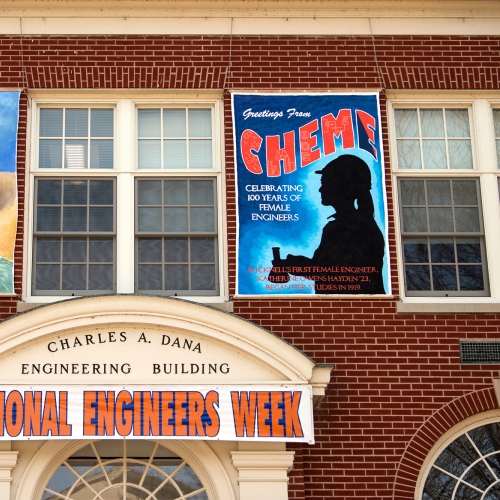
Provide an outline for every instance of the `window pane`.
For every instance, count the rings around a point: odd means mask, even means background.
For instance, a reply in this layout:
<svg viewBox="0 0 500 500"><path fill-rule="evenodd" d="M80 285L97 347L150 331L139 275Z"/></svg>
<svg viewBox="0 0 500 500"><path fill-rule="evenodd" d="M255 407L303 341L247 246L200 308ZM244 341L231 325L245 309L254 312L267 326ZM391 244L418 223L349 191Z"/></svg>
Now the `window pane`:
<svg viewBox="0 0 500 500"><path fill-rule="evenodd" d="M88 137L89 132L88 127L88 109L71 109L67 108L65 111L65 137Z"/></svg>
<svg viewBox="0 0 500 500"><path fill-rule="evenodd" d="M60 262L61 258L61 242L60 238L38 238L36 241L36 262Z"/></svg>
<svg viewBox="0 0 500 500"><path fill-rule="evenodd" d="M113 190L114 184L112 180L90 180L90 190L89 199L90 205L113 205Z"/></svg>
<svg viewBox="0 0 500 500"><path fill-rule="evenodd" d="M163 109L163 137L186 137L186 109Z"/></svg>
<svg viewBox="0 0 500 500"><path fill-rule="evenodd" d="M450 140L448 142L449 152L450 168L455 169L473 169L472 157L471 140Z"/></svg>
<svg viewBox="0 0 500 500"><path fill-rule="evenodd" d="M61 209L58 207L37 207L37 231L55 231L57 232L61 230Z"/></svg>
<svg viewBox="0 0 500 500"><path fill-rule="evenodd" d="M215 229L214 212L214 208L191 208L190 213L190 230L193 232L213 232Z"/></svg>
<svg viewBox="0 0 500 500"><path fill-rule="evenodd" d="M86 275L87 267L84 263L83 265L77 264L64 264L62 272L62 290L86 290Z"/></svg>
<svg viewBox="0 0 500 500"><path fill-rule="evenodd" d="M63 207L63 231L68 232L87 232L87 207Z"/></svg>
<svg viewBox="0 0 500 500"><path fill-rule="evenodd" d="M48 483L47 488L57 493L67 493L73 484L77 479L74 473L65 465L61 465Z"/></svg>
<svg viewBox="0 0 500 500"><path fill-rule="evenodd" d="M432 266L432 270L433 286L434 290L441 291L452 290L457 290L457 285L456 270L455 266Z"/></svg>
<svg viewBox="0 0 500 500"><path fill-rule="evenodd" d="M113 137L114 134L113 129L114 113L112 109L91 109L91 120L90 137Z"/></svg>
<svg viewBox="0 0 500 500"><path fill-rule="evenodd" d="M127 483L139 484L146 469L145 465L133 463L127 463ZM150 496L147 493L146 496Z"/></svg>
<svg viewBox="0 0 500 500"><path fill-rule="evenodd" d="M183 169L187 168L187 140L164 140L164 169Z"/></svg>
<svg viewBox="0 0 500 500"><path fill-rule="evenodd" d="M212 169L212 140L189 140L189 167L192 169L198 168L205 169Z"/></svg>
<svg viewBox="0 0 500 500"><path fill-rule="evenodd" d="M170 264L165 266L165 290L189 290L189 272L188 265L179 264L175 265Z"/></svg>
<svg viewBox="0 0 500 500"><path fill-rule="evenodd" d="M188 208L164 208L164 232L186 232L189 230L188 225Z"/></svg>
<svg viewBox="0 0 500 500"><path fill-rule="evenodd" d="M425 205L425 196L424 181L401 181L401 200L403 205Z"/></svg>
<svg viewBox="0 0 500 500"><path fill-rule="evenodd" d="M168 181L164 181L164 201L165 205L188 205L187 188L187 181L183 180L170 180Z"/></svg>
<svg viewBox="0 0 500 500"><path fill-rule="evenodd" d="M52 264L36 264L36 279L35 288L38 290L60 290L60 266Z"/></svg>
<svg viewBox="0 0 500 500"><path fill-rule="evenodd" d="M68 238L63 238L63 262L80 262L87 263L87 238L76 238L72 239Z"/></svg>
<svg viewBox="0 0 500 500"><path fill-rule="evenodd" d="M138 262L162 262L162 239L156 239L138 238Z"/></svg>
<svg viewBox="0 0 500 500"><path fill-rule="evenodd" d="M189 188L190 194L190 205L214 205L214 185L213 181L195 180L190 182Z"/></svg>
<svg viewBox="0 0 500 500"><path fill-rule="evenodd" d="M427 181L427 187L428 205L452 205L451 196L451 189L449 181Z"/></svg>
<svg viewBox="0 0 500 500"><path fill-rule="evenodd" d="M203 486L201 482L195 473L190 466L186 464L173 476L174 481L175 481L181 490L183 494L187 494L197 490L203 488Z"/></svg>
<svg viewBox="0 0 500 500"><path fill-rule="evenodd" d="M476 181L453 181L453 197L455 205L478 205L477 189L477 185Z"/></svg>
<svg viewBox="0 0 500 500"><path fill-rule="evenodd" d="M191 284L191 290L216 290L215 281L215 265L207 265L193 264L191 268L192 275Z"/></svg>
<svg viewBox="0 0 500 500"><path fill-rule="evenodd" d="M65 144L65 168L73 169L71 168L80 169L87 168L88 164L88 139L66 139Z"/></svg>
<svg viewBox="0 0 500 500"><path fill-rule="evenodd" d="M62 168L62 139L55 140L41 139L39 143L39 168Z"/></svg>
<svg viewBox="0 0 500 500"><path fill-rule="evenodd" d="M484 290L483 270L482 266L469 266L458 266L460 287L461 291L479 291Z"/></svg>
<svg viewBox="0 0 500 500"><path fill-rule="evenodd" d="M40 137L62 137L63 109L44 109L43 107L40 111L40 132L39 130Z"/></svg>
<svg viewBox="0 0 500 500"><path fill-rule="evenodd" d="M455 255L454 242L452 238L433 238L430 243L431 255L431 261L434 263L455 263Z"/></svg>
<svg viewBox="0 0 500 500"><path fill-rule="evenodd" d="M447 169L446 153L445 140L426 140L422 142L423 154L424 168L429 169Z"/></svg>
<svg viewBox="0 0 500 500"><path fill-rule="evenodd" d="M138 288L141 290L162 290L162 265L138 265Z"/></svg>
<svg viewBox="0 0 500 500"><path fill-rule="evenodd" d="M180 497L180 495L176 488L169 482L168 481L157 493L156 491L155 497L159 500L175 500Z"/></svg>
<svg viewBox="0 0 500 500"><path fill-rule="evenodd" d="M164 243L165 246L164 251L164 258L165 262L188 262L189 255L188 250L188 238L165 238ZM195 260L191 253L191 260ZM193 251L193 247L191 245L191 252Z"/></svg>
<svg viewBox="0 0 500 500"><path fill-rule="evenodd" d="M89 244L89 262L113 262L113 239L90 239Z"/></svg>
<svg viewBox="0 0 500 500"><path fill-rule="evenodd" d="M448 137L470 137L470 131L468 111L467 109L445 109L446 120L446 124L447 132Z"/></svg>
<svg viewBox="0 0 500 500"><path fill-rule="evenodd" d="M101 140L90 140L90 168L103 169L113 169L113 140Z"/></svg>
<svg viewBox="0 0 500 500"><path fill-rule="evenodd" d="M138 209L138 228L139 232L162 232L162 208L156 208L142 207Z"/></svg>
<svg viewBox="0 0 500 500"><path fill-rule="evenodd" d="M426 208L402 208L403 216L403 227L404 232L427 232Z"/></svg>
<svg viewBox="0 0 500 500"><path fill-rule="evenodd" d="M211 109L188 109L189 129L189 137L212 137L211 116Z"/></svg>
<svg viewBox="0 0 500 500"><path fill-rule="evenodd" d="M453 219L453 210L450 208L429 208L428 212L429 214L429 230L432 232L454 232Z"/></svg>
<svg viewBox="0 0 500 500"><path fill-rule="evenodd" d="M38 180L37 184L38 188L37 193L37 201L39 205L61 204L62 181L58 180Z"/></svg>
<svg viewBox="0 0 500 500"><path fill-rule="evenodd" d="M87 188L88 186L87 181L78 180L76 181L70 181L66 180L64 183L64 205L87 205Z"/></svg>
<svg viewBox="0 0 500 500"><path fill-rule="evenodd" d="M139 160L138 168L143 169L157 169L161 168L161 163L160 159L161 155L161 144L160 140L139 140L139 152L138 150L139 157L138 162Z"/></svg>
<svg viewBox="0 0 500 500"><path fill-rule="evenodd" d="M422 263L429 262L428 252L428 248L427 239L419 238L406 238L403 240L404 250L404 259L405 263Z"/></svg>
<svg viewBox="0 0 500 500"><path fill-rule="evenodd" d="M161 188L161 182L163 181L157 180L142 180L138 182L138 205L162 205Z"/></svg>
<svg viewBox="0 0 500 500"><path fill-rule="evenodd" d="M394 112L395 116L396 128L396 137L412 138L416 138L419 136L418 131L418 124L417 109L395 109Z"/></svg>
<svg viewBox="0 0 500 500"><path fill-rule="evenodd" d="M160 111L159 109L139 109L138 112L138 127L139 137L150 137L155 138L161 136Z"/></svg>
<svg viewBox="0 0 500 500"><path fill-rule="evenodd" d="M478 208L455 208L456 227L458 232L479 232L480 230L479 213Z"/></svg>
<svg viewBox="0 0 500 500"><path fill-rule="evenodd" d="M420 142L417 140L398 140L397 142L398 164L398 168L403 169L421 169L422 167L421 163L420 146Z"/></svg>
<svg viewBox="0 0 500 500"><path fill-rule="evenodd" d="M481 249L480 240L477 238L457 238L457 261L460 263L479 263L482 261L481 256Z"/></svg>
<svg viewBox="0 0 500 500"><path fill-rule="evenodd" d="M191 242L191 254L190 254L192 262L215 262L215 240L212 238L192 238L190 244Z"/></svg>
<svg viewBox="0 0 500 500"><path fill-rule="evenodd" d="M113 232L113 207L89 207L89 231L94 232Z"/></svg>
<svg viewBox="0 0 500 500"><path fill-rule="evenodd" d="M444 132L443 109L421 109L420 112L421 123L422 137L443 137L445 136Z"/></svg>

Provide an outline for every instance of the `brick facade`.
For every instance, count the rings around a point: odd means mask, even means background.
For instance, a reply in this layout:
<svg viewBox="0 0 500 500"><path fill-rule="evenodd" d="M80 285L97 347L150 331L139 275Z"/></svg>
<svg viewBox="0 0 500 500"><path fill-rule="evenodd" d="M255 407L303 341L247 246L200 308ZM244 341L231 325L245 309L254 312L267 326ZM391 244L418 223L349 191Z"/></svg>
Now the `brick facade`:
<svg viewBox="0 0 500 500"><path fill-rule="evenodd" d="M458 338L500 338L500 315L415 315L395 313L398 290L394 215L387 132L386 100L382 91L381 104L389 220L389 237L393 299L234 299L234 313L268 329L295 345L317 362L336 365L327 395L315 413L316 445L292 446L297 456L289 485L291 499L355 499L400 500L413 498L416 478L426 455L439 435L464 418L498 406L492 390L491 377L497 373L497 365L460 366ZM470 90L492 90L500 88L500 37L251 37L191 36L23 37L0 38L0 84L1 88L61 89L225 89L225 163L230 295L234 293L235 271L236 211L230 99L230 89L289 90L367 89ZM28 98L22 93L18 143L19 223L15 255L15 293L21 295L24 211L23 200L25 177ZM15 315L17 298L0 299L0 318Z"/></svg>

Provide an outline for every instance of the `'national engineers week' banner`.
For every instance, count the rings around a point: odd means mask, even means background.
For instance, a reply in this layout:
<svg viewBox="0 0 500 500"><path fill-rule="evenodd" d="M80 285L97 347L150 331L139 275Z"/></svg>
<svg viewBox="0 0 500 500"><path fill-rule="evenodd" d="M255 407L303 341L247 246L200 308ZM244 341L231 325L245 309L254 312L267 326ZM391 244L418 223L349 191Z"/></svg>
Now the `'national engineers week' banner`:
<svg viewBox="0 0 500 500"><path fill-rule="evenodd" d="M390 286L387 239L387 219L378 94L324 94L254 94L232 94L237 183L238 242L237 295L363 294L390 294Z"/></svg>
<svg viewBox="0 0 500 500"><path fill-rule="evenodd" d="M263 386L173 387L154 389L150 387L100 387L86 388L77 386L55 387L18 386L0 386L0 440L31 439L111 439L160 437L166 439L236 440L305 442L314 443L312 412L312 386Z"/></svg>

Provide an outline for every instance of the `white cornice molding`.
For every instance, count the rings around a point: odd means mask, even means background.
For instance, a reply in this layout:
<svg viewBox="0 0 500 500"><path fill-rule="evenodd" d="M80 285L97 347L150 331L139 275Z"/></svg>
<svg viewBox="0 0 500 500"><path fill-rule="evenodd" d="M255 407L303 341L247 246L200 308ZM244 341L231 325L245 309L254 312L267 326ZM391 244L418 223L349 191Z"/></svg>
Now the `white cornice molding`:
<svg viewBox="0 0 500 500"><path fill-rule="evenodd" d="M500 3L496 0L443 1L391 0L244 0L72 0L0 0L0 33L8 35L131 35L232 35L297 35L302 36L361 35L500 35Z"/></svg>

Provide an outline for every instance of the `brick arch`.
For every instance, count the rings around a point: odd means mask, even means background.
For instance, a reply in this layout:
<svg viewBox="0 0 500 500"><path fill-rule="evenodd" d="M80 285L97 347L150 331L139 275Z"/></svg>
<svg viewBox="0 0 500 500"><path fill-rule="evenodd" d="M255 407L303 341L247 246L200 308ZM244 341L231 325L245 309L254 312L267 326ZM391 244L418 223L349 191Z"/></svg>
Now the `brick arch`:
<svg viewBox="0 0 500 500"><path fill-rule="evenodd" d="M498 404L493 387L470 393L454 400L431 415L421 426L408 444L399 464L394 485L393 500L414 500L417 481L422 466L431 449L444 434L455 425L467 418L482 412L498 408Z"/></svg>

